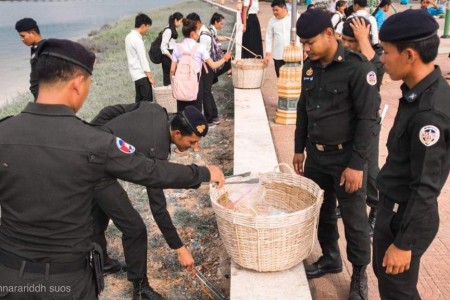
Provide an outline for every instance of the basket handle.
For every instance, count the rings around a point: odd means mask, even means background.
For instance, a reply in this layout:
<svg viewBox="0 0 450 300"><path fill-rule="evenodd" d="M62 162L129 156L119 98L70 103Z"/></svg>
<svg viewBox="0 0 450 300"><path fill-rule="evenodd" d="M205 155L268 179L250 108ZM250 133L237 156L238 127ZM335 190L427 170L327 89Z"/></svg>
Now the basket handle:
<svg viewBox="0 0 450 300"><path fill-rule="evenodd" d="M295 171L293 169L289 164L285 163L279 163L278 165L274 167L274 172L278 171L277 170L281 172L281 168L279 167L283 166L285 167L290 171L291 175L296 175Z"/></svg>

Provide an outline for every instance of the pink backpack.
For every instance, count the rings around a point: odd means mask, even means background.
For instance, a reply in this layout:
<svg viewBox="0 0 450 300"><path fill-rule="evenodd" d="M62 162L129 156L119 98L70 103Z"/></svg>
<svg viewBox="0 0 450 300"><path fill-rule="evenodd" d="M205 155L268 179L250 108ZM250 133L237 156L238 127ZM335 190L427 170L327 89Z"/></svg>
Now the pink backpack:
<svg viewBox="0 0 450 300"><path fill-rule="evenodd" d="M199 78L198 74L195 69L196 62L193 58L194 53L195 53L199 46L199 44L194 45L190 52L185 52L183 48L181 44L177 45L179 53L183 56L181 58L178 62L174 77L172 80L172 89L173 97L178 100L183 101L192 101L196 100L199 88Z"/></svg>

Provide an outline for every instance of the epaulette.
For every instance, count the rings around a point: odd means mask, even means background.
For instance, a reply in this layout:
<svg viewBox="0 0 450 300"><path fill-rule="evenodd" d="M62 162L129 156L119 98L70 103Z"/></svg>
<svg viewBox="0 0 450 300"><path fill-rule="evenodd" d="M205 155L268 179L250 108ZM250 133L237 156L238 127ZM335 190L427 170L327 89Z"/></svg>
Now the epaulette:
<svg viewBox="0 0 450 300"><path fill-rule="evenodd" d="M349 51L348 50L349 55L353 55L357 57L362 61L368 61L366 57L361 53L354 51L350 49L348 49Z"/></svg>
<svg viewBox="0 0 450 300"><path fill-rule="evenodd" d="M0 119L0 122L2 122L14 116L15 115L10 115L12 116L3 117L5 118Z"/></svg>

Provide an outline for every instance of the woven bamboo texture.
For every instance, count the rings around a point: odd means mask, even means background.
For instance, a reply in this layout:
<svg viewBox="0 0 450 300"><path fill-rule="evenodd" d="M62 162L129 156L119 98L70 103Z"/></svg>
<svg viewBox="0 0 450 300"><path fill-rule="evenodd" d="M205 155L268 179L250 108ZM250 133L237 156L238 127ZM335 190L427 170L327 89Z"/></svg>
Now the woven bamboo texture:
<svg viewBox="0 0 450 300"><path fill-rule="evenodd" d="M233 189L233 185L226 185L221 189L211 188L210 192L213 210L216 214L219 231L223 242L228 253L236 263L243 267L262 272L279 271L288 269L296 265L309 256L313 248L317 230L317 225L320 209L323 199L323 192L318 185L311 180L294 174L273 172L259 175L260 182L265 188L265 196L256 206L256 212L265 209L269 206L286 211L288 214L266 216L253 213L241 212L225 208L218 203L219 197Z"/></svg>
<svg viewBox="0 0 450 300"><path fill-rule="evenodd" d="M234 60L231 62L232 70L232 79L234 88L247 89L253 89L260 88L262 84L264 77L266 65L262 59L256 58L244 58L246 59Z"/></svg>
<svg viewBox="0 0 450 300"><path fill-rule="evenodd" d="M177 102L172 93L172 88L170 84L169 86L165 86L155 87L152 88L154 101L166 109L168 113L176 113L177 111Z"/></svg>

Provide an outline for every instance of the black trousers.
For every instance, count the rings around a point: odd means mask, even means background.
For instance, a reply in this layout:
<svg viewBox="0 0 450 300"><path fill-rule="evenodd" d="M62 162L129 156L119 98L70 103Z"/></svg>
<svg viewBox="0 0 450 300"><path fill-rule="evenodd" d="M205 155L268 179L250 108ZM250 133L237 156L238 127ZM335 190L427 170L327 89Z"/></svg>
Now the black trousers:
<svg viewBox="0 0 450 300"><path fill-rule="evenodd" d="M87 263L85 269L74 272L58 274L52 274L21 272L18 270L12 269L0 264L0 299L15 300L37 300L60 299L84 299L88 300L97 299L94 277L92 268Z"/></svg>
<svg viewBox="0 0 450 300"><path fill-rule="evenodd" d="M110 218L116 226L122 233L122 241L124 252L125 260L127 264L127 279L131 281L142 279L147 275L147 229L139 213L133 207L126 192L118 182L114 180L114 183L104 188L96 190L94 196L94 206L92 212L94 234L92 240L101 246L103 250L105 259L107 256L107 243L105 237L105 231L108 225Z"/></svg>
<svg viewBox="0 0 450 300"><path fill-rule="evenodd" d="M152 88L150 82L147 77L145 77L135 81L135 89L136 93L135 100L136 103L140 101L148 101L152 102L153 101Z"/></svg>
<svg viewBox="0 0 450 300"><path fill-rule="evenodd" d="M377 208L379 200L379 195L378 190L376 186L376 179L380 170L379 165L379 142L380 136L381 124L377 123L372 130L373 136L370 147L371 151L368 162L367 183L367 195L366 202L369 207L373 208Z"/></svg>
<svg viewBox="0 0 450 300"><path fill-rule="evenodd" d="M164 54L162 58L162 62L163 78L163 85L166 86L170 85L171 84L170 71L172 60L169 58L165 55ZM169 51L171 54L173 50L169 50Z"/></svg>
<svg viewBox="0 0 450 300"><path fill-rule="evenodd" d="M258 18L256 14L249 14L247 19L247 23L246 30L243 34L242 39L242 45L257 55L263 57L263 50L261 30L260 24ZM255 58L255 55L249 52L243 48L242 51L242 58Z"/></svg>
<svg viewBox="0 0 450 300"><path fill-rule="evenodd" d="M373 266L374 272L378 279L378 287L381 299L386 300L421 299L417 289L420 261L422 256L429 246L438 232L439 222L438 208L437 203L431 210L424 212L423 227L421 231L417 233L417 237L416 242L412 250L412 256L409 270L396 275L386 274L386 268L382 266L383 259L386 251L390 245L394 242L396 236L400 229L406 204L400 205L396 214L392 209L394 202L387 197L381 196L378 208L377 217L373 239Z"/></svg>
<svg viewBox="0 0 450 300"><path fill-rule="evenodd" d="M312 143L308 141L307 146L307 154L305 164L305 177L312 179L315 182L324 190L324 200L320 212L318 231L318 239L324 255L328 254L333 244L337 243L339 236L335 211L336 207L336 200L337 198L340 206L342 219L344 223L345 235L347 243L347 255L348 259L352 264L357 266L366 265L370 262L370 241L368 231L365 197L365 190L363 188L352 194L345 192L344 187L339 185L340 179L342 173L348 165L352 152L352 143L347 143L342 150L336 150L325 152L320 152Z"/></svg>
<svg viewBox="0 0 450 300"><path fill-rule="evenodd" d="M212 123L215 118L218 118L218 111L216 103L214 97L212 93L212 86L215 79L216 75L213 70L207 65L207 72L203 66L202 70L202 74L200 80L202 84L201 84L197 98L197 101L203 103L204 115L208 123Z"/></svg>
<svg viewBox="0 0 450 300"><path fill-rule="evenodd" d="M277 78L279 78L280 72L279 74L280 69L284 64L285 66L285 61L283 60L279 60L273 59L275 68L275 70Z"/></svg>

